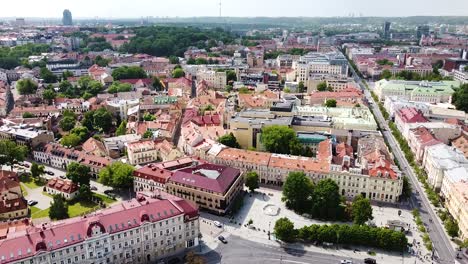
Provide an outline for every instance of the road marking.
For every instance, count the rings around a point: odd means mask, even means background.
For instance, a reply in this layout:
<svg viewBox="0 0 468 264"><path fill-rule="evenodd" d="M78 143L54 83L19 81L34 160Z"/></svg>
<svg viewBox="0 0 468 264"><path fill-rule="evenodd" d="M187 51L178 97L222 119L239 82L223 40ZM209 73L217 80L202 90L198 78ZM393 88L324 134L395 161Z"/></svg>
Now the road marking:
<svg viewBox="0 0 468 264"><path fill-rule="evenodd" d="M277 261L286 262L300 264L310 264L310 262L303 262L290 260L284 259L264 259L266 260L270 260Z"/></svg>

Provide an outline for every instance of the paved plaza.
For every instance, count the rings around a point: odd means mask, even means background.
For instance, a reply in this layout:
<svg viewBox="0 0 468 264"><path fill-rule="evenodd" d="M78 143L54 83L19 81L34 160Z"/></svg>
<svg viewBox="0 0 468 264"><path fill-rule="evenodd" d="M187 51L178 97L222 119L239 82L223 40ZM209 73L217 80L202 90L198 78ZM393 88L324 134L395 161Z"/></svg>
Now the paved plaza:
<svg viewBox="0 0 468 264"><path fill-rule="evenodd" d="M307 225L316 224L332 224L336 222L325 222L312 219L301 216L286 208L284 203L281 200L281 191L264 188L260 188L253 194L246 194L244 201L244 205L240 211L232 218L216 216L202 212L201 225L201 231L203 235L203 240L206 246L204 251L216 248L218 244L217 238L220 234L228 238L231 234L249 240L271 245L278 245L280 242L274 240L273 236L268 237L268 231L273 232L274 225L277 219L284 217L289 218L294 224L297 229ZM398 220L409 224L410 228L408 235L408 242L412 243L414 239L416 245L421 244L415 248L422 257L430 253L423 246L422 240L412 216L411 211L402 209L373 206L374 223L378 226L385 226L388 220ZM309 251L326 252L351 258L362 258L371 257L367 254L367 250L372 250L377 252L376 259L385 259L385 263L402 263L402 258L400 254L393 254L363 247L353 247L350 249L325 249L321 247L307 246L300 246ZM427 263L406 254L404 260L411 259L413 264L416 259L418 263ZM224 224L222 228L214 226L213 221L218 221ZM252 225L248 225L249 220L253 221ZM398 210L401 210L401 216L398 215ZM359 252L354 252L354 249L359 249Z"/></svg>

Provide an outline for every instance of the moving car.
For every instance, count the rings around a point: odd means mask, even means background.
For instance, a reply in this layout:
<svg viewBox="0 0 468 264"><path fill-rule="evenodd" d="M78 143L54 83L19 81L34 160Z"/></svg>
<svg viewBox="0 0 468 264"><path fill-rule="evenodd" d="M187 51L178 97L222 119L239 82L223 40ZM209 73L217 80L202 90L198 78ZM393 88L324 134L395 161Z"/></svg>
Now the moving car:
<svg viewBox="0 0 468 264"><path fill-rule="evenodd" d="M55 175L55 173L51 171L45 171L45 173L51 176Z"/></svg>
<svg viewBox="0 0 468 264"><path fill-rule="evenodd" d="M216 227L221 228L222 226L222 224L218 221L214 221L213 223Z"/></svg>
<svg viewBox="0 0 468 264"><path fill-rule="evenodd" d="M219 239L222 243L227 244L227 240L222 236L219 236L218 239L218 241Z"/></svg>
<svg viewBox="0 0 468 264"><path fill-rule="evenodd" d="M91 185L90 190L97 191L97 187L96 186L92 186Z"/></svg>
<svg viewBox="0 0 468 264"><path fill-rule="evenodd" d="M33 206L37 204L38 202L34 200L30 200L26 203L30 206Z"/></svg>
<svg viewBox="0 0 468 264"><path fill-rule="evenodd" d="M344 264L353 264L353 261L349 260L341 260L341 262L339 263Z"/></svg>
<svg viewBox="0 0 468 264"><path fill-rule="evenodd" d="M63 175L58 176L62 179L66 179L66 177L67 176Z"/></svg>
<svg viewBox="0 0 468 264"><path fill-rule="evenodd" d="M365 264L376 264L376 260L372 258L365 258L364 261Z"/></svg>

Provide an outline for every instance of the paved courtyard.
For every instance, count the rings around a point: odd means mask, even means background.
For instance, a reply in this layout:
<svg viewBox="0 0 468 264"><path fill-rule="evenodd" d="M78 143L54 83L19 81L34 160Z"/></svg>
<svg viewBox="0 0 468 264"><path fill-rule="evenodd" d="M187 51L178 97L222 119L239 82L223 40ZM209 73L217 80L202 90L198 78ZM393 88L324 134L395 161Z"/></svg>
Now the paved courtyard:
<svg viewBox="0 0 468 264"><path fill-rule="evenodd" d="M307 218L299 215L286 208L284 203L281 200L281 191L264 188L260 188L253 194L247 194L244 201L244 205L237 215L232 218L220 217L205 213L202 213L201 226L201 231L204 236L204 241L212 247L216 241L217 236L222 234L223 236L227 237L231 234L250 240L265 243L278 243L273 241L273 236L268 237L268 231L273 232L274 225L277 219L286 217L292 221L297 229L307 225L316 224L331 224L335 222L325 222ZM421 255L425 255L429 253L423 246L422 240L412 216L411 211L402 209L385 207L373 206L374 223L378 226L385 226L388 220L398 220L409 224L411 230L408 235L408 240L411 244L415 238L416 244L420 242L419 250ZM342 254L345 256L361 258L369 257L366 252L367 248L360 248L361 252L355 252L343 249L333 250L335 254ZM398 254L394 255L377 251L377 258L394 259L395 263L401 263L402 259ZM308 250L331 251L331 249L326 250L320 247L307 246ZM223 228L215 227L211 222L216 220L223 223ZM401 210L401 216L398 216L398 210ZM254 222L249 226L248 224L249 220ZM393 261L386 262L384 263L392 263Z"/></svg>

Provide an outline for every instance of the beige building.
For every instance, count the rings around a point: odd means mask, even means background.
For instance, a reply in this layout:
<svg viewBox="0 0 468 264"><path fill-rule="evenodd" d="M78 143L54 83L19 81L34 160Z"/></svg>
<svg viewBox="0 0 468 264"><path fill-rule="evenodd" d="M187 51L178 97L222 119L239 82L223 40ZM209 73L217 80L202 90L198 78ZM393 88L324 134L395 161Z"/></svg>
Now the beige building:
<svg viewBox="0 0 468 264"><path fill-rule="evenodd" d="M458 223L460 238L462 241L468 238L468 206L467 208L468 202L468 182L459 182L453 186L448 194L445 205L448 211L457 222Z"/></svg>
<svg viewBox="0 0 468 264"><path fill-rule="evenodd" d="M197 73L197 80L199 81L203 81L203 80L207 83L210 88L219 89L225 89L227 82L227 77L226 72L206 71L202 71Z"/></svg>
<svg viewBox="0 0 468 264"><path fill-rule="evenodd" d="M143 164L153 162L158 159L158 152L154 141L149 140L147 141L140 141L127 144L127 154L130 164L135 165Z"/></svg>

